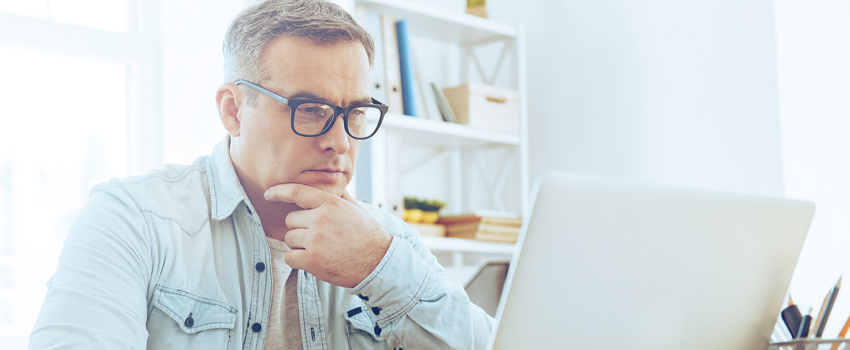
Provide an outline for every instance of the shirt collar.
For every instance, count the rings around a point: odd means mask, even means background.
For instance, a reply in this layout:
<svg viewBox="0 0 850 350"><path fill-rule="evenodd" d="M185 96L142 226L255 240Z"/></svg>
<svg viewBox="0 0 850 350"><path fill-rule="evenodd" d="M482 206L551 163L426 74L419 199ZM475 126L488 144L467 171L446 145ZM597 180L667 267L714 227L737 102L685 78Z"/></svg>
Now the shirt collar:
<svg viewBox="0 0 850 350"><path fill-rule="evenodd" d="M208 159L207 168L208 183L210 184L210 192L212 211L212 218L215 220L222 220L230 216L242 201L253 211L250 207L250 202L243 188L235 171L229 151L230 136L229 135L214 147L212 154Z"/></svg>

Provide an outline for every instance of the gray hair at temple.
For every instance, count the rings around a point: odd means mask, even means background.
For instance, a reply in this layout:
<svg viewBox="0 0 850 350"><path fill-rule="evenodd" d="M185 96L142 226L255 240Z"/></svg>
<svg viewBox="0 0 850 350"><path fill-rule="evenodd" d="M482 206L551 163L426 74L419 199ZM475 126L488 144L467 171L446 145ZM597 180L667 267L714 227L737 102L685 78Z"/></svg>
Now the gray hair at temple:
<svg viewBox="0 0 850 350"><path fill-rule="evenodd" d="M317 44L332 44L349 41L361 41L366 51L370 66L374 63L375 44L369 33L356 22L349 13L336 4L321 0L265 0L250 6L237 15L232 22L225 37L223 45L225 81L232 82L241 79L259 83L268 78L268 72L263 61L263 53L268 44L280 35L285 35L308 38ZM253 101L255 95L252 90L247 89L248 101Z"/></svg>

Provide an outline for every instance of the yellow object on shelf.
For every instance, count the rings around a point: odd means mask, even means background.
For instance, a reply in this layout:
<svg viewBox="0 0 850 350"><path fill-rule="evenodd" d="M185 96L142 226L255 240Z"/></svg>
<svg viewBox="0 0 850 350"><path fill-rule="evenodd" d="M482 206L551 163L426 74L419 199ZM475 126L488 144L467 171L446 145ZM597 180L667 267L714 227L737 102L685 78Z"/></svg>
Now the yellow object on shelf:
<svg viewBox="0 0 850 350"><path fill-rule="evenodd" d="M487 11L485 6L470 6L472 7L467 7L466 12L468 14L473 15L484 18L489 18Z"/></svg>
<svg viewBox="0 0 850 350"><path fill-rule="evenodd" d="M417 223L421 221L423 216L423 211L420 209L404 209L403 214L403 220L409 223Z"/></svg>
<svg viewBox="0 0 850 350"><path fill-rule="evenodd" d="M421 222L426 223L432 224L437 222L439 220L440 216L439 217L439 212L435 211L423 211L421 217Z"/></svg>
<svg viewBox="0 0 850 350"><path fill-rule="evenodd" d="M486 0L467 0L467 6L466 13L484 18L489 18L486 9Z"/></svg>

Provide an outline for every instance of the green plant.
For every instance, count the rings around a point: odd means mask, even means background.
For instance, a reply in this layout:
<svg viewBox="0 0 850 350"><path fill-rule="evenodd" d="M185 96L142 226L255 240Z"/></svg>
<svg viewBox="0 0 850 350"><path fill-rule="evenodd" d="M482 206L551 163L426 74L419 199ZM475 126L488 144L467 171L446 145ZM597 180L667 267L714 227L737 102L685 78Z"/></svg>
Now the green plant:
<svg viewBox="0 0 850 350"><path fill-rule="evenodd" d="M419 202L420 202L418 198L409 196L404 196L403 199L404 205L404 209L421 209L419 206Z"/></svg>
<svg viewBox="0 0 850 350"><path fill-rule="evenodd" d="M438 211L445 207L446 203L442 201L434 199L424 200L416 197L410 196L404 196L403 199L405 209L420 209L424 211Z"/></svg>
<svg viewBox="0 0 850 350"><path fill-rule="evenodd" d="M446 203L435 199L431 200L425 200L421 201L420 206L420 208L424 211L430 211L437 212L441 210L442 208L446 206Z"/></svg>

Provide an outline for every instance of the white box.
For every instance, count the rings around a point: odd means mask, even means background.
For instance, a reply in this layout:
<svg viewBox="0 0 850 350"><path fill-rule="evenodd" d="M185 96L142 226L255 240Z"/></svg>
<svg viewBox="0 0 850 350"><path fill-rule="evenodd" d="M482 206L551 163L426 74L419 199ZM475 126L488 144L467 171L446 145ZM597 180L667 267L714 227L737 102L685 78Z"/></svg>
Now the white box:
<svg viewBox="0 0 850 350"><path fill-rule="evenodd" d="M499 131L515 133L519 132L519 99L517 90L503 88L479 83L468 83L462 85L443 89L446 98L454 113L458 123L464 124L478 128Z"/></svg>

